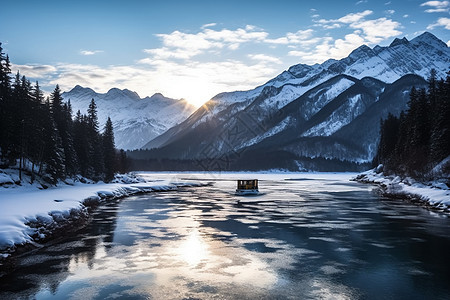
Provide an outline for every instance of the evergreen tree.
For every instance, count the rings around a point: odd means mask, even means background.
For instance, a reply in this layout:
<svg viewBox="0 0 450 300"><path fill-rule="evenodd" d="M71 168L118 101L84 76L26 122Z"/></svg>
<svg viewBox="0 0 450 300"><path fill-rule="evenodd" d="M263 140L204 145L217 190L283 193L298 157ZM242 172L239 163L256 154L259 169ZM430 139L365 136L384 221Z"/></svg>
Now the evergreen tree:
<svg viewBox="0 0 450 300"><path fill-rule="evenodd" d="M406 159L409 155L409 148L407 144L409 129L408 119L406 114L403 110L399 115L399 120L398 139L396 144L394 153L392 159L390 160L392 163L389 167L394 171L400 173L406 173L406 167L405 163ZM414 97L415 91L414 86L411 91L410 97Z"/></svg>
<svg viewBox="0 0 450 300"><path fill-rule="evenodd" d="M90 148L89 151L89 164L91 168L89 172L89 177L93 178L97 180L102 178L103 173L104 169L102 148L103 149L101 136L99 132L99 126L97 114L97 107L94 99L92 99L88 109L87 122L88 120L88 140Z"/></svg>
<svg viewBox="0 0 450 300"><path fill-rule="evenodd" d="M10 90L10 77L11 70L10 66L9 57L4 54L3 52L2 43L0 43L0 102L1 100L2 102L5 97L9 96Z"/></svg>
<svg viewBox="0 0 450 300"><path fill-rule="evenodd" d="M113 126L111 119L108 116L102 136L103 140L103 149L104 163L105 177L105 181L110 181L114 178L114 174L116 169L116 152L114 139Z"/></svg>
<svg viewBox="0 0 450 300"><path fill-rule="evenodd" d="M77 161L76 154L73 143L72 130L72 121L71 110L67 104L62 102L63 100L59 86L57 85L51 95L52 107L52 112L56 126L61 142L62 150L64 154L63 158L64 166L64 175L74 175L77 170Z"/></svg>
<svg viewBox="0 0 450 300"><path fill-rule="evenodd" d="M43 94L41 90L38 82L36 81L31 97L31 106L30 125L31 129L29 137L28 137L30 145L33 145L29 154L29 159L31 160L32 164L31 170L32 174L31 180L34 181L35 167L40 165L43 158L45 146L44 138L46 133L45 131L44 124L46 116L44 111Z"/></svg>
<svg viewBox="0 0 450 300"><path fill-rule="evenodd" d="M117 159L117 171L121 173L125 173L129 170L131 163L127 156L125 151L122 149L120 149Z"/></svg>
<svg viewBox="0 0 450 300"><path fill-rule="evenodd" d="M61 140L59 136L57 128L53 118L53 114L51 109L51 105L49 100L47 100L44 109L45 122L43 122L43 126L45 134L44 137L44 153L42 162L41 167L39 171L48 182L52 184L56 183L58 179L64 178L64 153Z"/></svg>
<svg viewBox="0 0 450 300"><path fill-rule="evenodd" d="M398 139L399 130L400 124L400 120L390 113L386 120L381 120L380 140L378 149L377 153L377 157L378 163L382 162L390 167L394 158L395 149Z"/></svg>
<svg viewBox="0 0 450 300"><path fill-rule="evenodd" d="M11 129L9 110L11 94L11 86L10 77L11 70L10 68L9 57L4 54L0 42L0 165L4 164L8 164L7 157L7 152L10 147L9 142L9 137L8 133Z"/></svg>
<svg viewBox="0 0 450 300"><path fill-rule="evenodd" d="M87 115L83 115L78 111L74 120L72 118L72 109L70 99L66 104L63 99L58 84L45 102L38 81L32 89L30 82L18 72L17 73L12 84L10 77L11 70L8 56L4 54L0 42L0 166L5 167L16 166L18 161L19 175L22 176L22 170L26 168L31 172L32 182L36 173L52 184L68 176L80 173L84 176L97 180L102 179L108 181L112 179L120 161L124 170L126 162L125 151L117 156L114 142L113 127L110 119L106 122L103 133L100 135L97 113L97 108L93 98L90 104Z"/></svg>
<svg viewBox="0 0 450 300"><path fill-rule="evenodd" d="M93 131L94 132L98 134L99 130L99 124L97 114L97 108L94 98L93 100L92 98L87 111L88 113L88 118L89 126Z"/></svg>
<svg viewBox="0 0 450 300"><path fill-rule="evenodd" d="M449 156L450 154L450 72L445 81L443 80L439 81L436 96L436 103L437 101L435 112L433 119L434 121L431 136L432 141L431 146L431 156L434 161L440 161Z"/></svg>
<svg viewBox="0 0 450 300"><path fill-rule="evenodd" d="M407 112L402 112L399 119L389 115L387 119L381 122L380 137L380 142L375 162L385 164L385 171L410 176L421 179L425 176L435 176L429 172L438 164L450 155L450 73L446 80L436 80L436 73L432 71L429 80L428 90L422 89L418 91L412 87ZM442 174L450 174L450 163L447 163Z"/></svg>
<svg viewBox="0 0 450 300"><path fill-rule="evenodd" d="M33 110L32 112L31 84L29 80L27 80L25 76L22 76L20 89L19 93L18 104L17 103L21 124L19 141L20 143L19 168L19 176L22 181L22 170L26 169L26 164L29 160L30 154L33 150L30 142L33 135L32 120Z"/></svg>
<svg viewBox="0 0 450 300"><path fill-rule="evenodd" d="M78 110L76 114L75 119L73 125L73 132L74 146L78 161L78 165L79 171L82 176L88 176L89 164L89 160L90 146L88 136L88 125L87 118L84 114L83 116L79 110Z"/></svg>

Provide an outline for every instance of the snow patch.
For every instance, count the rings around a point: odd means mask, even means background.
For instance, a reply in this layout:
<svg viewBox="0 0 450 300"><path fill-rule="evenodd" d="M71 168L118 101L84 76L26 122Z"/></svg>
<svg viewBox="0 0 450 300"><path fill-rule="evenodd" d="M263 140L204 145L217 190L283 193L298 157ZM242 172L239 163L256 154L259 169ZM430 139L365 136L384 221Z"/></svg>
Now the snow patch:
<svg viewBox="0 0 450 300"><path fill-rule="evenodd" d="M84 184L76 181L73 185L62 185L49 188L45 190L39 190L33 185L25 185L12 188L0 187L0 255L4 258L16 250L18 245L34 244L75 222L88 219L88 207L97 205L101 202L107 201L139 193L175 190L180 187L191 187L209 185L197 181L175 182L168 180L160 181L155 178L143 178L134 174L116 175L113 183L106 184L102 182L94 184Z"/></svg>
<svg viewBox="0 0 450 300"><path fill-rule="evenodd" d="M402 198L421 203L426 206L435 209L445 212L450 212L450 188L445 183L438 181L433 181L426 184L418 182L409 177L403 178L398 177L400 176L384 175L382 171L383 166L381 165L374 169L367 171L356 176L352 180L365 183L375 184L380 187L382 194L388 196Z"/></svg>
<svg viewBox="0 0 450 300"><path fill-rule="evenodd" d="M253 145L284 130L290 123L291 121L291 117L286 117L288 118L283 119L280 123L266 132L262 135L257 136L254 138L241 145L237 150Z"/></svg>
<svg viewBox="0 0 450 300"><path fill-rule="evenodd" d="M346 78L340 78L337 82L333 84L327 89L324 88L317 91L309 96L311 100L312 99L317 98L316 101L310 101L311 105L305 108L303 113L306 120L310 119L311 117L319 111L326 105L354 84L354 82Z"/></svg>
<svg viewBox="0 0 450 300"><path fill-rule="evenodd" d="M326 120L315 126L311 128L301 135L304 137L311 136L330 136L344 126L348 124L364 111L360 105L361 95L359 94L354 96L347 99L347 102L333 112Z"/></svg>

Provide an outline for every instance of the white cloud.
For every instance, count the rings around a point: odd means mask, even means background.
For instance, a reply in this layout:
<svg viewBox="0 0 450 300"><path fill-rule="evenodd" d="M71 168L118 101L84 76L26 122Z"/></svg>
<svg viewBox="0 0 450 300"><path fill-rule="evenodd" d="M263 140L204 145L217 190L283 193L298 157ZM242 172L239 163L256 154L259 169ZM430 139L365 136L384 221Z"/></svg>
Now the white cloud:
<svg viewBox="0 0 450 300"><path fill-rule="evenodd" d="M363 4L363 3L367 3L369 1L367 0L361 0L357 2L356 1L356 5Z"/></svg>
<svg viewBox="0 0 450 300"><path fill-rule="evenodd" d="M425 10L425 12L430 13L448 12L449 10L449 8L440 8L436 9L429 9Z"/></svg>
<svg viewBox="0 0 450 300"><path fill-rule="evenodd" d="M285 44L283 45L292 44L300 44L306 41L312 37L313 31L312 29L308 29L306 30L300 30L294 33L289 32L283 37L282 37L275 39L265 39L264 41L265 43L276 44Z"/></svg>
<svg viewBox="0 0 450 300"><path fill-rule="evenodd" d="M408 18L410 16L407 14L405 14L404 13L403 18Z"/></svg>
<svg viewBox="0 0 450 300"><path fill-rule="evenodd" d="M384 18L381 18L373 20L369 20L352 24L349 26L352 28L362 29L365 35L364 39L371 44L375 44L379 43L384 40L401 34L402 32L396 29L402 25L400 23Z"/></svg>
<svg viewBox="0 0 450 300"><path fill-rule="evenodd" d="M278 64L281 64L282 62L280 59L275 57L263 54L250 54L247 56L253 60L265 62L270 62Z"/></svg>
<svg viewBox="0 0 450 300"><path fill-rule="evenodd" d="M13 74L17 73L19 71L21 74L27 76L25 77L42 79L44 80L56 72L57 72L57 68L51 65L41 65L33 64L27 65L11 64L11 70Z"/></svg>
<svg viewBox="0 0 450 300"><path fill-rule="evenodd" d="M338 39L334 40L330 37L325 37L316 45L312 51L302 51L294 50L289 52L288 55L293 56L298 56L302 58L303 62L308 63L313 63L322 62L330 58L335 59L340 59L348 55L351 51L360 46L366 41L362 38L359 31L355 31L354 33L348 34L342 39Z"/></svg>
<svg viewBox="0 0 450 300"><path fill-rule="evenodd" d="M164 47L152 49L145 49L144 52L163 59L171 58L186 59L190 59L205 52L217 50L226 48L231 50L235 50L239 48L241 44L253 42L269 42L272 40L267 40L268 33L248 24L245 28L239 28L235 30L224 29L220 30L210 29L216 23L213 23L202 26L202 31L195 33L185 33L177 30L169 34L156 34L162 41Z"/></svg>
<svg viewBox="0 0 450 300"><path fill-rule="evenodd" d="M402 33L399 29L401 25L400 23L387 18L369 19L365 19L374 13L370 9L365 11L354 13L350 13L338 19L321 19L316 22L316 26L326 29L340 28L345 29L352 29L353 33L347 35L343 38L334 40L332 39L324 39L316 43L315 48L310 51L306 51L303 49L299 51L295 50L290 51L288 55L295 56L300 56L308 62L321 62L328 58L340 59L348 55L354 49L363 44L373 45L378 44L384 40L394 37ZM385 12L391 14L396 13L392 9Z"/></svg>
<svg viewBox="0 0 450 300"><path fill-rule="evenodd" d="M51 85L59 83L62 89L71 89L75 83L91 87L99 91L107 91L110 87L126 88L137 91L141 96L150 95L156 92L160 92L169 97L205 101L220 92L237 90L250 89L265 82L280 72L279 67L283 62L280 58L266 54L258 53L252 53L253 46L258 45L258 50L262 47L311 47L325 39L313 37L313 29L300 30L277 37L270 37L268 32L251 25L235 29L217 29L215 23L206 24L197 32L184 32L177 30L170 33L156 35L161 41L161 46L150 49L144 49L143 53L147 56L137 61L135 66L112 66L106 67L62 64L57 66L56 74L46 84ZM244 47L246 53L233 56L236 50ZM250 46L245 48L244 44Z"/></svg>
<svg viewBox="0 0 450 300"><path fill-rule="evenodd" d="M33 77L46 78L41 84L51 90L58 83L63 90L69 90L76 84L88 86L100 92L105 92L112 87L125 88L137 91L142 96L151 95L156 92L160 92L169 97L178 98L185 98L191 101L206 101L220 92L237 90L250 89L265 82L280 72L279 67L282 62L280 58L261 53L254 53L246 48L247 53L240 57L229 55L244 44L255 45L262 47L273 47L295 45L306 45L312 41L317 41L312 36L313 30L301 30L276 38L270 38L268 33L254 26L247 26L233 30L225 29L213 29L212 25L205 27L196 33L189 33L178 31L166 34L157 34L161 41L161 48L144 49L143 53L147 56L137 61L135 65L127 66L112 66L102 67L94 65L60 64L52 68L42 68L38 74L38 66L23 66L28 74L34 67Z"/></svg>
<svg viewBox="0 0 450 300"><path fill-rule="evenodd" d="M450 39L447 43L447 46L450 47Z"/></svg>
<svg viewBox="0 0 450 300"><path fill-rule="evenodd" d="M365 17L372 14L374 12L370 10L365 10L365 11L357 13L350 13L338 19L329 19L331 20L321 19L316 22L320 24L340 23L349 24L357 22L361 20Z"/></svg>
<svg viewBox="0 0 450 300"><path fill-rule="evenodd" d="M330 29L341 28L342 26L338 23L334 23L330 25L326 24L325 24L321 26L325 29Z"/></svg>
<svg viewBox="0 0 450 300"><path fill-rule="evenodd" d="M205 24L200 28L203 29L210 27L213 27L217 25L217 23L207 23L209 24Z"/></svg>
<svg viewBox="0 0 450 300"><path fill-rule="evenodd" d="M449 6L450 2L448 1L428 1L423 3L419 6L429 6L439 8L443 8Z"/></svg>
<svg viewBox="0 0 450 300"><path fill-rule="evenodd" d="M393 15L395 12L395 10L387 10L384 12L388 15Z"/></svg>
<svg viewBox="0 0 450 300"><path fill-rule="evenodd" d="M443 18L439 18L436 23L432 24L431 24L426 28L429 30L431 30L435 28L436 27L443 26L445 29L450 30L450 18L442 17Z"/></svg>
<svg viewBox="0 0 450 300"><path fill-rule="evenodd" d="M136 91L143 96L160 92L169 97L178 98L186 98L191 101L204 102L220 92L253 88L269 79L276 74L276 69L272 68L268 62L260 60L253 64L247 64L239 61L231 60L205 63L196 61L180 63L166 60L158 60L151 65L133 66L111 66L104 68L93 65L88 66L82 65L58 65L58 76L49 81L48 85L60 85L61 89L69 91L76 83L90 87L99 92L106 92L110 87L126 88Z"/></svg>
<svg viewBox="0 0 450 300"><path fill-rule="evenodd" d="M299 57L301 63L318 63L330 58L340 59L346 56L354 49L365 43L372 44L401 33L397 30L401 24L385 18L371 20L365 19L374 12L367 10L361 12L351 13L334 20L315 20L316 25L326 29L340 27L344 30L352 30L349 34L337 39L326 35L318 37L313 29L300 30L273 37L263 29L249 25L234 29L218 28L216 23L205 24L196 32L185 32L178 30L168 33L156 34L160 41L159 47L143 50L143 57L132 66L106 66L70 64L59 64L55 66L19 66L25 75L43 79L42 86L52 90L57 83L64 90L69 90L76 84L87 86L104 93L112 87L127 88L135 91L144 96L159 92L171 98L185 98L191 101L206 101L220 92L250 89L265 82L278 74L283 63L281 58L263 51L266 49L285 49L290 57ZM85 56L89 51L83 49Z"/></svg>
<svg viewBox="0 0 450 300"><path fill-rule="evenodd" d="M443 12L448 12L449 10L450 2L448 1L428 1L421 4L422 7L426 6L433 7L424 11L428 13Z"/></svg>
<svg viewBox="0 0 450 300"><path fill-rule="evenodd" d="M80 53L82 55L88 56L93 55L104 52L101 50L81 50Z"/></svg>

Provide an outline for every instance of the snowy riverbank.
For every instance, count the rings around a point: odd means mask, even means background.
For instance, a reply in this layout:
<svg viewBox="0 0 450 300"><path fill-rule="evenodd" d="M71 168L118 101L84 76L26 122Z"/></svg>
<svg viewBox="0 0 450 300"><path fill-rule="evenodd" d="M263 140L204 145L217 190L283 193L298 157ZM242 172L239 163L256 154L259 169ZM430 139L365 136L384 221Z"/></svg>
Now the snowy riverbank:
<svg viewBox="0 0 450 300"><path fill-rule="evenodd" d="M176 190L180 187L198 186L205 185L198 182L174 182L170 180L161 180L136 176L117 175L114 183L94 183L89 184L73 181L68 184L63 184L40 191L35 185L19 185L12 183L7 187L0 187L0 261L13 253L19 248L31 248L40 247L39 242L45 241L57 234L67 230L80 227L89 219L89 215L94 207L104 202L140 193ZM7 173L3 173L5 178Z"/></svg>
<svg viewBox="0 0 450 300"><path fill-rule="evenodd" d="M381 193L386 196L400 198L408 200L430 208L450 213L450 189L445 183L436 181L425 184L418 182L413 179L408 177L403 179L398 176L387 176L382 173L380 168L367 171L356 176L352 180L364 183L376 184L380 189Z"/></svg>

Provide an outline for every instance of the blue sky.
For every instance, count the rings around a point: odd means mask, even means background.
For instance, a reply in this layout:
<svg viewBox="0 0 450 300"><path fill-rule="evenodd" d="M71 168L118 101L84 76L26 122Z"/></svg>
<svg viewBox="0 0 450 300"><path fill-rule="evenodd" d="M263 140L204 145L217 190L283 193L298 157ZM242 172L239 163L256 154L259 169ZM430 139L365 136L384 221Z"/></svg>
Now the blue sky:
<svg viewBox="0 0 450 300"><path fill-rule="evenodd" d="M105 92L113 87L126 88L136 91L143 97L158 92L173 98L185 98L198 104L207 100L219 92L249 89L264 83L292 65L299 63L313 64L320 63L329 58L341 59L361 44L387 46L396 36L411 39L425 31L429 31L450 45L450 1L399 0L301 1L280 0L276 1L171 1L93 1L3 1L0 13L0 39L14 66L14 71L18 70L32 80L38 80L47 91L51 91L57 83L64 90L68 90L77 84L92 88L99 92Z"/></svg>

